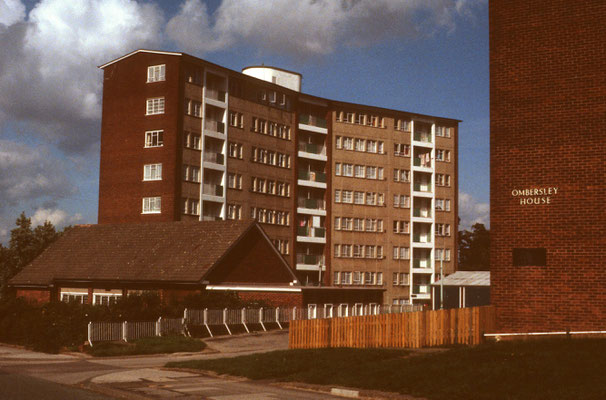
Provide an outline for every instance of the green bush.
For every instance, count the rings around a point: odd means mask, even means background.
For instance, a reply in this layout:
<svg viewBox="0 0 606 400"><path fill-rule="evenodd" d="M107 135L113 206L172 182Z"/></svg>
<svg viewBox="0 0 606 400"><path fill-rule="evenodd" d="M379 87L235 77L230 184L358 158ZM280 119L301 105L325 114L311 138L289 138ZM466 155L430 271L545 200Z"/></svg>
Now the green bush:
<svg viewBox="0 0 606 400"><path fill-rule="evenodd" d="M124 297L109 306L56 302L42 304L30 303L20 298L0 300L0 342L23 345L38 351L56 353L64 347L78 347L87 340L87 324L91 321L146 321L155 320L159 317L182 317L184 308L227 308L258 307L262 304L242 302L234 293L201 292L203 293L188 296L182 300L169 298L164 304L156 293L146 293Z"/></svg>

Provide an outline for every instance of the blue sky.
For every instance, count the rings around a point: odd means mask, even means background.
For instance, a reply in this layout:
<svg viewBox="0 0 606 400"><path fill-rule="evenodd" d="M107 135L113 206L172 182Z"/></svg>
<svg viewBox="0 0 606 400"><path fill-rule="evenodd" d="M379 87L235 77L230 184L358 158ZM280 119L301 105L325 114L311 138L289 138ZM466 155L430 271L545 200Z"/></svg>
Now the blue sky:
<svg viewBox="0 0 606 400"><path fill-rule="evenodd" d="M235 70L262 63L300 72L303 76L303 92L333 99L460 119L459 156L460 211L463 229L476 221L488 223L489 177L489 111L488 0L297 0L136 1L132 0L44 0L38 1L0 0L0 242L5 242L18 214L23 210L37 224L47 219L59 226L97 222L97 206L102 73L96 66L139 48L183 51Z"/></svg>

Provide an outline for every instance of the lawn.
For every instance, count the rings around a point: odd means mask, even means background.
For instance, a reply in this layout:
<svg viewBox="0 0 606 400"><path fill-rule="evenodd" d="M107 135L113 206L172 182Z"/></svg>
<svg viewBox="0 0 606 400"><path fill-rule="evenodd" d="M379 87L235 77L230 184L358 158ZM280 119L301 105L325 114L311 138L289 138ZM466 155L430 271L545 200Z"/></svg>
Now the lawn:
<svg viewBox="0 0 606 400"><path fill-rule="evenodd" d="M606 340L594 339L555 339L551 340L506 342L487 344L475 347L454 347L442 352L408 356L404 350L371 349L287 350L235 358L171 363L166 366L209 370L224 374L243 376L252 379L269 379L281 381L291 381L395 392L438 400L496 400L573 399L577 400L606 398Z"/></svg>
<svg viewBox="0 0 606 400"><path fill-rule="evenodd" d="M205 343L198 339L191 338L180 336L170 336L166 337L157 337L145 338L126 343L107 342L95 344L93 347L87 347L85 351L94 356L117 356L130 355L153 354L171 353L180 352L197 352L202 350L206 347Z"/></svg>

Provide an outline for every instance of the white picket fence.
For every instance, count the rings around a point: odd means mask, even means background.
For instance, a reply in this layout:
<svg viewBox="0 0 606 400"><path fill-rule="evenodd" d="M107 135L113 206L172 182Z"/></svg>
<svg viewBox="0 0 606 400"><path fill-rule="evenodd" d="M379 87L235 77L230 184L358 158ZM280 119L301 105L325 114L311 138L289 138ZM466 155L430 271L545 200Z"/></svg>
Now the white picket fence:
<svg viewBox="0 0 606 400"><path fill-rule="evenodd" d="M232 335L232 329L236 326L242 326L249 333L253 325L267 331L267 326L271 324L283 329L284 325L293 320L321 319L339 317L420 311L423 306L415 305L397 305L397 306L369 304L347 305L343 304L337 306L327 305L320 307L312 305L305 308L285 308L225 309L219 310L213 309L195 310L185 309L183 318L168 318L160 317L157 321L117 322L88 322L88 341L92 346L93 342L114 341L128 341L147 337L162 336L173 334L190 336L188 327L201 326L205 327L210 337L214 336L212 327L224 327L228 334Z"/></svg>

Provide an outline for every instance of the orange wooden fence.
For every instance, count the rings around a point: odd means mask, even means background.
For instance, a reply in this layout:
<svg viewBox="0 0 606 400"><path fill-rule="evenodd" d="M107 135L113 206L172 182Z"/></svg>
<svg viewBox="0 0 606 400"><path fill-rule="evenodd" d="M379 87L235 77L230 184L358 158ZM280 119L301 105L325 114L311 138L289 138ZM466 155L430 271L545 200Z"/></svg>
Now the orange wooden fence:
<svg viewBox="0 0 606 400"><path fill-rule="evenodd" d="M474 345L483 342L483 332L489 332L494 328L495 315L493 306L484 306L480 307L403 313L325 319L319 319L291 321L289 329L289 348L295 349L342 347L369 348L375 347L396 348L416 348L455 344L463 344Z"/></svg>

